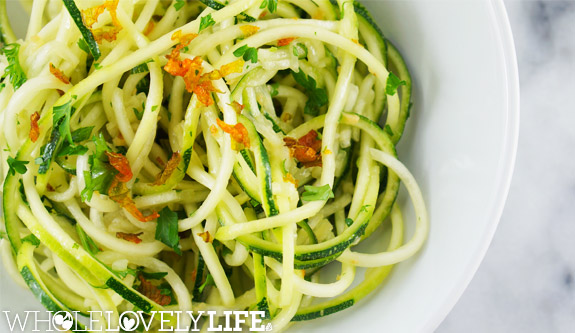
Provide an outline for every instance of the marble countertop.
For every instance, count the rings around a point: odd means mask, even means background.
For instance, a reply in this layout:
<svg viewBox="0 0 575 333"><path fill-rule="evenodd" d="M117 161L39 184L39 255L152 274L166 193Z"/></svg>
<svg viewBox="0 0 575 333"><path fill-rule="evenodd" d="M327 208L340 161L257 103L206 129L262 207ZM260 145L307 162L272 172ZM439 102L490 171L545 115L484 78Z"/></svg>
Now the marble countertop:
<svg viewBox="0 0 575 333"><path fill-rule="evenodd" d="M491 246L477 273L458 303L436 331L440 333L471 332L575 332L575 157L573 153L575 145L575 0L551 0L545 1L505 0L517 50L521 90L521 114L520 135L516 167L506 207Z"/></svg>

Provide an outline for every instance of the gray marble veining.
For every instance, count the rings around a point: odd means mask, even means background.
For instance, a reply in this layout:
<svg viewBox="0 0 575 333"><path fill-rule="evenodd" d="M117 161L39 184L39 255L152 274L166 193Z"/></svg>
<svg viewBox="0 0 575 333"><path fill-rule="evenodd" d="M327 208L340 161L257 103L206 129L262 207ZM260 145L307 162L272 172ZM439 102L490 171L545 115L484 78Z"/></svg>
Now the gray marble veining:
<svg viewBox="0 0 575 333"><path fill-rule="evenodd" d="M464 332L575 332L575 78L575 1L551 0L547 1L505 0L515 40L518 58L521 89L521 128L515 173L504 214L487 255L476 275L458 303L438 329L439 333Z"/></svg>

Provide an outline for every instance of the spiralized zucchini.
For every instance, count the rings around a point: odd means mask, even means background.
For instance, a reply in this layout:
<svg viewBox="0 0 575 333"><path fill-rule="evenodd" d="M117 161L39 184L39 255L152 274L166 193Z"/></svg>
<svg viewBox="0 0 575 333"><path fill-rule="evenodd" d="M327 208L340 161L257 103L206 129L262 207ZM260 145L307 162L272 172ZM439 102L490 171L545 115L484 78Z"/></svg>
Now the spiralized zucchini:
<svg viewBox="0 0 575 333"><path fill-rule="evenodd" d="M411 78L399 51L386 39L362 5L348 1L311 0L149 1L78 1L34 0L25 39L15 40L2 2L0 20L2 31L0 131L3 188L2 259L15 279L31 288L47 308L54 311L111 311L111 315L100 319L102 327L117 327L123 311L196 311L261 310L277 332L297 321L312 319L347 309L376 288L387 277L393 265L413 256L423 245L429 228L424 200L414 178L397 158L395 147L402 135L411 105ZM396 200L401 181L406 187L416 210L415 234L403 243L403 217ZM382 233L372 234L380 226L388 231L386 251L374 254L357 253L351 247ZM363 281L351 289L358 267L368 267ZM323 273L330 262L340 270L337 279ZM179 326L190 326L190 317L181 317ZM151 331L161 324L154 320Z"/></svg>

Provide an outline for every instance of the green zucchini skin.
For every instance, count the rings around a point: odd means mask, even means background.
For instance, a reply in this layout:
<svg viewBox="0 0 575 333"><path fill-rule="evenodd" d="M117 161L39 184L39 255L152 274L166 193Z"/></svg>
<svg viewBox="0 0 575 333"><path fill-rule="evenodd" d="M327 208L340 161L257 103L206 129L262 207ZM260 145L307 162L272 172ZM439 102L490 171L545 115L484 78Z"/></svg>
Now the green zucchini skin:
<svg viewBox="0 0 575 333"><path fill-rule="evenodd" d="M394 144L397 144L403 135L406 123L410 115L410 110L412 106L411 100L412 94L412 78L405 61L398 49L388 40L386 40L388 50L387 55L388 63L391 71L398 76L400 80L405 82L405 85L403 85L398 88L400 96L400 101L401 105L399 117L399 130L394 131L392 138Z"/></svg>
<svg viewBox="0 0 575 333"><path fill-rule="evenodd" d="M346 249L359 239L366 236L367 231L377 227L383 219L379 218L374 222L371 215L379 211L379 215L387 216L391 210L399 189L399 178L393 173L389 171L383 201L374 212L373 207L361 212L358 218L344 233L327 242L310 245L296 245L295 250L294 268L299 269L315 268L324 266L336 259ZM341 123L359 128L372 138L377 144L378 148L392 155L397 156L395 147L389 136L379 125L365 117L354 113L345 112L342 116ZM268 256L282 262L282 245L251 235L244 235L236 239L251 251L263 256ZM222 226L226 223L224 219L219 219Z"/></svg>
<svg viewBox="0 0 575 333"><path fill-rule="evenodd" d="M268 153L252 122L246 117L242 115L237 119L247 130L250 141L250 149L254 153L255 159L255 168L257 172L261 196L260 201L267 216L273 216L279 213L273 198L272 183L271 168Z"/></svg>
<svg viewBox="0 0 575 333"><path fill-rule="evenodd" d="M33 252L36 246L28 242L23 242L17 254L17 262L20 273L27 285L34 295L47 310L54 312L52 313L65 312L72 313L76 309L71 309L66 306L50 291L42 280L34 262L33 261ZM74 332L85 332L85 326L74 319L72 326Z"/></svg>
<svg viewBox="0 0 575 333"><path fill-rule="evenodd" d="M101 52L97 43L96 42L92 33L83 23L82 16L80 11L73 0L62 0L67 9L87 44L91 54L96 61L101 57Z"/></svg>
<svg viewBox="0 0 575 333"><path fill-rule="evenodd" d="M43 281L42 272L38 273L33 257L33 245L21 240L19 231L27 226L42 243L76 270L79 276L96 288L111 289L124 299L145 312L160 311L164 309L126 284L101 262L81 248L59 242L58 231L48 230L41 222L25 221L18 216L20 207L27 204L25 199L15 194L21 185L22 175L7 175L4 184L3 207L7 234L19 264L21 274L29 287L46 308L52 311L74 311L73 300L63 299ZM396 199L399 187L399 178L384 168L386 187L367 199L373 201L370 208L362 211L344 233L320 244L306 221L299 222L300 227L307 232L312 244L295 246L294 269L317 269L334 261L347 249L373 232L389 214ZM407 83L398 90L401 96L400 124L401 130L391 134L386 133L374 120L354 113L344 112L340 120L341 124L354 126L373 139L379 149L397 157L395 146L401 137L409 115L412 86L411 77L404 60L398 50L385 37L366 9L360 4L354 1L354 7L358 17L360 34L371 38L366 45L367 50L379 52L383 62L390 65L390 70ZM273 216L279 213L273 196L270 158L261 138L252 121L243 115L237 119L248 131L252 146L241 153L250 170L243 170L239 162L234 165L233 176L246 194L261 206L266 216ZM281 245L255 235L246 235L236 239L253 253L257 309L266 313L266 318L271 318L269 299L266 290L266 268L263 257L268 256L281 262L283 258ZM389 273L392 267L384 267L373 271L375 277L369 281L365 281L351 291L329 301L300 309L291 321L302 321L314 319L338 312L350 307L374 289ZM91 45L94 36L82 23L80 13L73 0L62 0L88 44L92 55L96 60L101 56L97 44ZM163 187L143 189L140 194L156 193L171 187L184 177L191 158L193 139L183 154L182 170ZM335 192L341 180L353 169L353 154L348 154L344 170L336 178ZM245 75L232 93L232 97L240 94L252 75L258 75L257 69ZM207 266L200 256L197 268L199 276L193 291L195 297ZM199 0L205 5L217 11L227 6L215 0ZM57 163L68 173L75 174L76 170L69 163L56 159ZM257 184L249 183L246 172L253 172L258 180ZM377 96L381 99L382 111L385 106L385 95ZM274 125L274 130L279 127L272 118L267 117ZM25 152L30 145L28 141L21 151ZM0 25L0 32L5 40L4 29ZM247 20L256 20L243 13ZM378 195L382 200L375 204ZM329 0L336 6L336 0ZM6 2L1 0L0 6Z"/></svg>

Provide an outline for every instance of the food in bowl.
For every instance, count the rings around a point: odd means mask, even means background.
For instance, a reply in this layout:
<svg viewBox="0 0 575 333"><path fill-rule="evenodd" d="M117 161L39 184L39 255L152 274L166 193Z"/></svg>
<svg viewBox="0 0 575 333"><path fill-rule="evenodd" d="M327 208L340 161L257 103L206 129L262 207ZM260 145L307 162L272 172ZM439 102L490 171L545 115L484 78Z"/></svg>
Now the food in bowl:
<svg viewBox="0 0 575 333"><path fill-rule="evenodd" d="M108 314L86 324L75 315L67 328L84 329L112 328L158 330L168 325L185 329L222 324L282 330L293 322L313 319L347 309L375 289L388 275L393 265L414 255L424 243L428 228L427 210L415 179L397 158L395 146L400 139L410 112L411 78L399 51L385 38L365 8L356 2L317 0L238 0L223 4L214 0L161 2L157 1L129 2L114 0L91 2L65 0L61 2L34 2L26 39L17 41L6 21L2 23L4 44L2 61L3 89L0 93L3 179L4 256L48 310L73 312L90 316L95 310ZM403 242L403 214L395 203L401 179L415 204L416 230L411 240ZM388 218L391 222L387 251L371 255L350 249L365 240ZM340 262L340 274L327 284L319 278L331 262ZM352 288L357 267L368 267L363 281ZM244 315L243 311L256 311L260 318ZM239 311L234 318L224 311ZM203 314L210 320L197 321Z"/></svg>

